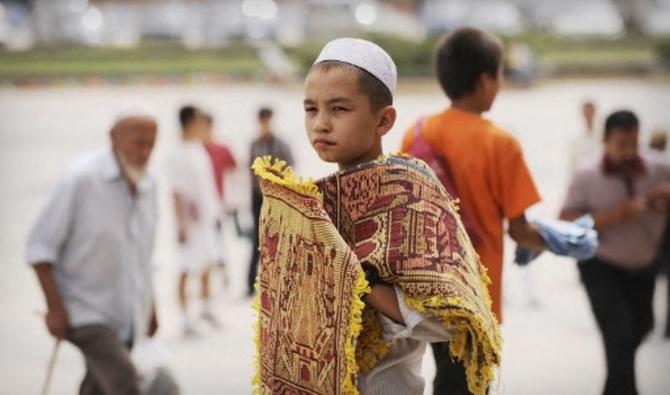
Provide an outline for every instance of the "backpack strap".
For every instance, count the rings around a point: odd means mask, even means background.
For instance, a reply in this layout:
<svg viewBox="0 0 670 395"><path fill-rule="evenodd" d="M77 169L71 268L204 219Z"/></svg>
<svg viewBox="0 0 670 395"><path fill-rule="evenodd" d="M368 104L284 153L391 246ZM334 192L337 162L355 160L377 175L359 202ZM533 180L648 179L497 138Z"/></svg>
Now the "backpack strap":
<svg viewBox="0 0 670 395"><path fill-rule="evenodd" d="M411 147L408 153L424 161L428 166L432 168L435 174L441 183L450 195L455 198L460 198L458 191L450 169L448 160L435 150L433 146L427 141L423 135L423 129L427 116L423 116L418 119L414 125L414 139ZM461 206L459 212L464 225L471 240L476 247L481 241L481 236L466 210Z"/></svg>
<svg viewBox="0 0 670 395"><path fill-rule="evenodd" d="M420 137L423 129L423 126L427 118L428 117L424 115L419 118L415 123L414 128L414 138L416 139Z"/></svg>

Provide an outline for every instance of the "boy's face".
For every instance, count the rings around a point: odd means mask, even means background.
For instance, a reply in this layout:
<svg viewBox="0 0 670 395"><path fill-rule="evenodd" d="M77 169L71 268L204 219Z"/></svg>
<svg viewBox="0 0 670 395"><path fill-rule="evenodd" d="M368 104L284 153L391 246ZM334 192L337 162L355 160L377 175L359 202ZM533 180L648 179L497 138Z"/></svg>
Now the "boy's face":
<svg viewBox="0 0 670 395"><path fill-rule="evenodd" d="M201 114L197 114L186 127L185 130L185 135L191 136L200 140L205 141L205 136L207 132L208 124L206 118Z"/></svg>
<svg viewBox="0 0 670 395"><path fill-rule="evenodd" d="M205 118L203 125L203 139L205 143L210 143L213 139L213 122L208 119Z"/></svg>
<svg viewBox="0 0 670 395"><path fill-rule="evenodd" d="M272 116L266 116L259 119L260 131L261 136L268 136L271 134Z"/></svg>
<svg viewBox="0 0 670 395"><path fill-rule="evenodd" d="M502 64L501 64L495 76L491 75L487 73L482 74L480 78L480 87L481 98L483 105L484 112L490 110L497 95L501 88L504 81L504 76Z"/></svg>
<svg viewBox="0 0 670 395"><path fill-rule="evenodd" d="M586 122L591 123L593 122L595 115L595 105L591 102L585 102L582 106L582 114Z"/></svg>
<svg viewBox="0 0 670 395"><path fill-rule="evenodd" d="M311 144L321 159L327 162L337 163L341 170L376 159L382 152L381 137L391 129L395 120L395 109L390 106L381 109L373 114L368 97L359 91L358 75L346 69L334 67L329 69L313 69L306 78L304 106L305 114L305 127Z"/></svg>

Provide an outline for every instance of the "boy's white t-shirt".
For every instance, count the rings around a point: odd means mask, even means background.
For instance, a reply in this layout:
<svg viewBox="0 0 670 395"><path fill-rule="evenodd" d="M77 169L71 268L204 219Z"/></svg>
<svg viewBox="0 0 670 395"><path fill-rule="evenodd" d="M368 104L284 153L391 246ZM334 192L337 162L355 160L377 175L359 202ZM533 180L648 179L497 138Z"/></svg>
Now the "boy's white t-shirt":
<svg viewBox="0 0 670 395"><path fill-rule="evenodd" d="M216 223L220 219L221 207L214 180L213 168L205 148L200 141L180 140L167 156L166 173L171 192L180 194L189 208L191 215L187 215L187 239L185 243L177 245L178 265L185 270L200 270L217 259L218 251L216 232Z"/></svg>

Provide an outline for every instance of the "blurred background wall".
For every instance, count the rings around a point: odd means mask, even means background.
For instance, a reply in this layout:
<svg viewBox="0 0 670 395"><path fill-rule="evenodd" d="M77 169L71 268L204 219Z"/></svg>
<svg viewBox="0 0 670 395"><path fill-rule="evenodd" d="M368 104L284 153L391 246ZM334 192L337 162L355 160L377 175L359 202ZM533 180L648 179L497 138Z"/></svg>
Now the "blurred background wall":
<svg viewBox="0 0 670 395"><path fill-rule="evenodd" d="M304 72L320 46L329 39L343 35L373 38L387 48L398 64L402 76L430 76L430 54L438 36L459 26L472 25L500 34L510 43L523 43L523 52L515 51L523 63L531 63L536 77L612 73L666 73L670 64L670 0L371 0L1 0L0 5L0 82L12 84L27 84L96 76L111 82L127 82L144 75L175 80L204 74L209 78L290 80Z"/></svg>

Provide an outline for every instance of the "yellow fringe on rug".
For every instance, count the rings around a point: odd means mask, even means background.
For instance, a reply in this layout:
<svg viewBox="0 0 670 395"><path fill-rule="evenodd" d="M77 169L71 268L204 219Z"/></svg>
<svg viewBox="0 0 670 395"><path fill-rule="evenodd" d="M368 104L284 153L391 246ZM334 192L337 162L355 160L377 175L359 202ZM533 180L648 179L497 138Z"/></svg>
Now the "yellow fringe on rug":
<svg viewBox="0 0 670 395"><path fill-rule="evenodd" d="M361 271L358 276L352 296L352 301L350 313L350 320L346 342L345 351L347 358L347 375L342 387L345 394L351 394L358 395L359 393L356 384L356 377L359 371L356 358L356 343L363 327L362 323L363 315L363 311L365 304L362 300L363 296L370 293L371 289L363 271Z"/></svg>
<svg viewBox="0 0 670 395"><path fill-rule="evenodd" d="M501 364L502 344L502 339L497 323L493 331L493 338L488 338L484 317L474 316L463 310L444 310L443 305L462 306L466 304L458 298L446 296L436 296L420 299L405 295L405 303L410 307L422 313L429 313L437 317L447 326L454 329L453 336L449 343L450 356L464 362L468 388L474 395L486 395L489 386L495 378L495 368ZM490 281L486 269L482 264L481 269L482 287L486 294L487 304L491 306L491 299L488 293L488 285ZM480 345L479 350L468 347L468 338L476 344ZM479 369L477 365L483 365Z"/></svg>
<svg viewBox="0 0 670 395"><path fill-rule="evenodd" d="M317 197L321 195L315 183L311 178L305 179L296 176L292 168L284 161L277 159L273 160L271 156L263 156L255 159L251 167L255 174L262 179L269 181L275 184L287 187L289 189L299 193Z"/></svg>
<svg viewBox="0 0 670 395"><path fill-rule="evenodd" d="M254 373L252 379L253 395L263 395L261 378L260 355L260 316L261 318L260 309L260 293L258 289L258 283L256 282L255 286L256 292L252 304L252 308L257 317L253 324L254 335L255 353L253 362L254 366Z"/></svg>
<svg viewBox="0 0 670 395"><path fill-rule="evenodd" d="M356 350L356 358L360 373L365 373L372 369L379 361L385 357L388 352L388 346L383 339L383 330L382 325L377 315L377 311L373 308L368 306L363 312L363 330L358 339L358 344Z"/></svg>

